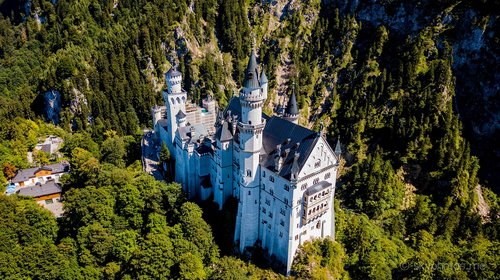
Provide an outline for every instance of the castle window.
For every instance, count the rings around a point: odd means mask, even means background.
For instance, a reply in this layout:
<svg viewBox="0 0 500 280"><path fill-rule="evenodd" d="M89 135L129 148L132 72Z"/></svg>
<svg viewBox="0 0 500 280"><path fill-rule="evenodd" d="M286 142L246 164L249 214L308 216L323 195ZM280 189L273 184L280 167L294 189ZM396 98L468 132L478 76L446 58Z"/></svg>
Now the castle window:
<svg viewBox="0 0 500 280"><path fill-rule="evenodd" d="M265 190L265 184L262 184L262 189Z"/></svg>
<svg viewBox="0 0 500 280"><path fill-rule="evenodd" d="M267 212L266 208L263 207L262 210L263 213L265 214Z"/></svg>
<svg viewBox="0 0 500 280"><path fill-rule="evenodd" d="M301 190L305 190L307 187L307 183L305 183L301 185Z"/></svg>
<svg viewBox="0 0 500 280"><path fill-rule="evenodd" d="M295 235L295 240L298 240L299 238L299 236L297 235Z"/></svg>
<svg viewBox="0 0 500 280"><path fill-rule="evenodd" d="M284 202L287 206L289 202L287 198L285 198L284 201Z"/></svg>
<svg viewBox="0 0 500 280"><path fill-rule="evenodd" d="M274 182L274 177L272 176L270 176L269 179L271 182Z"/></svg>
<svg viewBox="0 0 500 280"><path fill-rule="evenodd" d="M248 191L248 195L251 195L251 191Z"/></svg>
<svg viewBox="0 0 500 280"><path fill-rule="evenodd" d="M284 216L285 216L285 210L281 208L280 210L280 214Z"/></svg>
<svg viewBox="0 0 500 280"><path fill-rule="evenodd" d="M284 220L280 220L280 225L283 226L285 225Z"/></svg>
<svg viewBox="0 0 500 280"><path fill-rule="evenodd" d="M283 233L281 231L279 234L280 239L281 238L283 237Z"/></svg>
<svg viewBox="0 0 500 280"><path fill-rule="evenodd" d="M321 221L318 221L316 225L316 228L319 229L321 228Z"/></svg>
<svg viewBox="0 0 500 280"><path fill-rule="evenodd" d="M270 194L273 195L274 195L274 193L273 189L270 189Z"/></svg>
<svg viewBox="0 0 500 280"><path fill-rule="evenodd" d="M271 211L268 216L272 219L273 217L273 213Z"/></svg>
<svg viewBox="0 0 500 280"><path fill-rule="evenodd" d="M270 200L266 198L265 200L265 204L269 206L270 206Z"/></svg>
<svg viewBox="0 0 500 280"><path fill-rule="evenodd" d="M315 168L316 168L320 167L321 163L321 160L319 160L315 162Z"/></svg>
<svg viewBox="0 0 500 280"><path fill-rule="evenodd" d="M301 203L301 199L298 199L297 201L297 205L299 205Z"/></svg>
<svg viewBox="0 0 500 280"><path fill-rule="evenodd" d="M324 178L327 179L329 179L331 174L330 173L326 173Z"/></svg>
<svg viewBox="0 0 500 280"><path fill-rule="evenodd" d="M286 191L289 191L289 186L287 185L285 185L284 188Z"/></svg>
<svg viewBox="0 0 500 280"><path fill-rule="evenodd" d="M266 177L266 173L267 172L263 171L263 177Z"/></svg>
<svg viewBox="0 0 500 280"><path fill-rule="evenodd" d="M319 178L315 178L313 182L313 184L315 184L319 183Z"/></svg>
<svg viewBox="0 0 500 280"><path fill-rule="evenodd" d="M268 226L268 229L271 229L271 224L269 222Z"/></svg>
<svg viewBox="0 0 500 280"><path fill-rule="evenodd" d="M252 175L251 176L252 172L251 170L247 170L246 173L247 177L251 177Z"/></svg>

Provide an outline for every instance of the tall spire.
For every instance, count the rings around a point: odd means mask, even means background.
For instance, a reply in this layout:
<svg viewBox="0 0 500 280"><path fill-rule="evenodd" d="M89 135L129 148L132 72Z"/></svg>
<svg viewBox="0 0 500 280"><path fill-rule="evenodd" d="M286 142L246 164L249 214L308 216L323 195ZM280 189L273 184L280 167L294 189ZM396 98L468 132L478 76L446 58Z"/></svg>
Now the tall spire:
<svg viewBox="0 0 500 280"><path fill-rule="evenodd" d="M295 92L295 85L293 88L291 97L289 99L286 110L285 114L291 115L297 115L299 114L297 104Z"/></svg>
<svg viewBox="0 0 500 280"><path fill-rule="evenodd" d="M262 70L260 80L260 84L262 85L266 83L268 83L268 79L265 73L265 68L266 67L262 66L263 69Z"/></svg>
<svg viewBox="0 0 500 280"><path fill-rule="evenodd" d="M340 141L340 137L338 137L338 138L335 149L335 154L340 157L342 153L341 145Z"/></svg>
<svg viewBox="0 0 500 280"><path fill-rule="evenodd" d="M258 88L259 86L258 79L257 64L256 57L254 49L252 49L248 63L246 70L245 75L244 87L249 88Z"/></svg>
<svg viewBox="0 0 500 280"><path fill-rule="evenodd" d="M299 112L296 99L295 90L295 83L293 83L292 94L289 99L285 110L284 117L288 120L292 122L297 124L298 122Z"/></svg>

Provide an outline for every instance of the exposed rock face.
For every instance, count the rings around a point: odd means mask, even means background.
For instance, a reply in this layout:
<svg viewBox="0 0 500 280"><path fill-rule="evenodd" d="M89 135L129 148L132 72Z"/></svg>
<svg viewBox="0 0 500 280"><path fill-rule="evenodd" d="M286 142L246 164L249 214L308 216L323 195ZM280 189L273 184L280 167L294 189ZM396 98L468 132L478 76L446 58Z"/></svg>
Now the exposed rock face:
<svg viewBox="0 0 500 280"><path fill-rule="evenodd" d="M61 108L61 98L60 93L56 90L50 90L46 92L45 92L44 96L45 106L44 110L48 121L50 121L55 124L59 124L59 119Z"/></svg>
<svg viewBox="0 0 500 280"><path fill-rule="evenodd" d="M338 7L341 15L351 14L364 24L370 24L376 26L383 25L387 27L392 34L399 34L401 38L414 38L426 28L431 28L434 35L433 39L438 47L442 47L445 41L450 44L453 56L452 67L455 78L454 85L456 96L454 100L454 108L464 125L465 136L470 141L473 154L478 155L482 164L480 172L488 180L487 184L496 185L498 189L500 161L500 150L497 143L500 132L500 104L498 95L500 91L500 46L498 39L499 28L499 16L486 6L494 1L485 4L469 5L463 2L457 2L456 4L426 0L420 1L411 1L393 0L385 1L369 0L365 1L353 0L322 0L327 4Z"/></svg>
<svg viewBox="0 0 500 280"><path fill-rule="evenodd" d="M70 106L70 110L73 115L82 113L82 105L87 106L88 104L87 100L84 94L77 89L75 88L74 87L71 91L73 96L73 98L71 101Z"/></svg>

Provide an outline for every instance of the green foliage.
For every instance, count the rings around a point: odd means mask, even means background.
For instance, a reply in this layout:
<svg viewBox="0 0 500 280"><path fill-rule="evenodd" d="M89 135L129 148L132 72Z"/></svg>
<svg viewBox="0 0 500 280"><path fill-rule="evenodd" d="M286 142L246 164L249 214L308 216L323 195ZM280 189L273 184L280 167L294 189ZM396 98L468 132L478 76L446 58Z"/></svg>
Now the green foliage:
<svg viewBox="0 0 500 280"><path fill-rule="evenodd" d="M329 239L325 239L323 240L316 240L312 242L306 242L299 250L295 258L292 269L294 270L295 276L299 279L331 279L332 277L335 279L349 279L348 273L344 270L344 264L346 257L346 253L340 244Z"/></svg>
<svg viewBox="0 0 500 280"><path fill-rule="evenodd" d="M486 7L490 2L473 3L452 1L422 2L418 6L431 11L427 17L433 21L410 33L380 24L376 26L360 21L333 1L298 1L285 6L279 19L273 4L239 0L172 1L121 0L116 7L109 1L86 0L49 2L31 1L33 11L47 20L40 24L29 16L23 21L19 10L0 19L0 124L0 182L3 186L17 169L28 167L26 155L38 142L39 137L54 134L64 138L63 154L71 161L72 175L63 179L66 215L58 225L49 213L29 199L0 196L0 279L156 279L160 278L189 279L272 279L280 276L230 257L220 257L209 227L196 204L187 203L179 185L158 182L140 171L139 129L150 122L150 106L162 102L158 91L172 53L185 77L184 84L196 104L209 93L223 106L232 95L232 88L241 81L253 40L270 81L270 96L266 104L270 112L278 82L295 83L303 122L313 127L324 120L331 139L340 138L347 147L345 173L340 174L336 203L337 241L316 241L304 244L294 265L298 278L411 279L491 279L499 275L498 242L500 230L498 197L484 185L483 194L490 211L484 218L476 214L480 199L475 187L480 183L478 158L473 156L456 111L455 84L460 85L452 66L454 23L443 23L442 15L458 18L460 13L470 11L477 16L477 25L484 24L485 43L498 41ZM43 93L51 88L60 91L63 105L60 128L33 121L43 115ZM385 10L390 14L413 3L382 1ZM162 146L160 161L171 163L169 150ZM36 164L46 163L51 159L42 153L35 153ZM471 78L482 72L471 66ZM474 153L493 154L489 147ZM278 68L288 72L276 78ZM468 94L466 100L473 101L476 95ZM455 268L450 265L465 264L466 268ZM493 63L483 59L478 65ZM219 224L235 218L227 216Z"/></svg>
<svg viewBox="0 0 500 280"><path fill-rule="evenodd" d="M400 209L402 205L405 187L401 179L395 172L389 162L383 160L381 151L377 151L373 156L369 154L368 159L355 166L349 171L348 177L343 189L343 195L346 199L346 206L365 213L372 218L380 217L386 211L392 209Z"/></svg>

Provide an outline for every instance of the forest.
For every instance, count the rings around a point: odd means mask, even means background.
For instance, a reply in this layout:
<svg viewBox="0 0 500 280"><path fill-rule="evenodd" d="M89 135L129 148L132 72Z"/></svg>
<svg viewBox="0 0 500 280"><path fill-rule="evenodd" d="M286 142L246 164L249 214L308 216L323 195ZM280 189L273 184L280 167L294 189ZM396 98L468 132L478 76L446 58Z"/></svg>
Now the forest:
<svg viewBox="0 0 500 280"><path fill-rule="evenodd" d="M276 1L228 0L173 1L39 0L20 1L4 0L0 2L0 164L0 185L5 186L18 169L29 167L26 155L44 135L57 135L65 139L62 154L71 164L72 174L64 179L63 195L66 215L58 221L29 198L0 195L0 279L284 279L257 259L247 259L227 249L205 208L186 200L178 184L157 181L141 171L139 142L142 128L151 126L150 107L161 104L164 74L174 64L184 74L183 86L194 104L211 94L222 108L240 85L250 49L255 48L270 80L270 92L265 111L270 114L278 103L284 103L294 83L301 113L300 124L317 130L323 122L330 145L340 139L344 154L336 192L336 240L318 240L304 244L294 261L292 279L497 279L500 274L499 180L498 133L490 117L498 113L498 92L500 40L496 1L383 1L379 3L333 0ZM59 121L53 124L44 94L54 89L60 94ZM35 158L35 165L51 161L43 155ZM484 35L474 42L476 32Z"/></svg>

